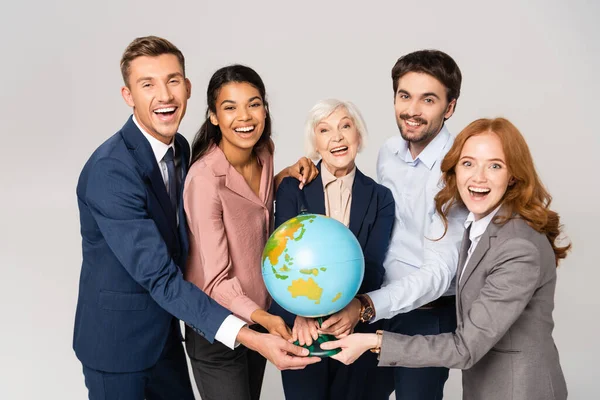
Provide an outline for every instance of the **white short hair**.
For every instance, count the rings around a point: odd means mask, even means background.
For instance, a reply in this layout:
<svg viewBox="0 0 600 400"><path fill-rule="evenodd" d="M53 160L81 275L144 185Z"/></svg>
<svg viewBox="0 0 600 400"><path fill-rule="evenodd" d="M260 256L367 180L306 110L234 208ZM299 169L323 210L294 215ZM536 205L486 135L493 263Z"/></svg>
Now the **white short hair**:
<svg viewBox="0 0 600 400"><path fill-rule="evenodd" d="M320 157L316 150L315 128L322 120L328 117L335 111L341 107L345 109L354 123L361 139L358 149L359 153L364 148L368 134L366 124L359 110L353 103L336 99L326 99L320 101L312 107L307 117L304 128L305 138L305 148L307 157L317 161Z"/></svg>

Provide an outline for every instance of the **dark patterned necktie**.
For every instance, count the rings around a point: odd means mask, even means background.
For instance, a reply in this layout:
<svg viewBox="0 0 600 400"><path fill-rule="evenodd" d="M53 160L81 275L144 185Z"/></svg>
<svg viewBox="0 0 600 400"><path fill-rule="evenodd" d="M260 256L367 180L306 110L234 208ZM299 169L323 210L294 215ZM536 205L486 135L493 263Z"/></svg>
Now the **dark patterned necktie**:
<svg viewBox="0 0 600 400"><path fill-rule="evenodd" d="M168 192L173 210L177 210L177 183L176 170L174 156L174 151L172 147L170 147L162 160L166 163L168 176L167 192Z"/></svg>

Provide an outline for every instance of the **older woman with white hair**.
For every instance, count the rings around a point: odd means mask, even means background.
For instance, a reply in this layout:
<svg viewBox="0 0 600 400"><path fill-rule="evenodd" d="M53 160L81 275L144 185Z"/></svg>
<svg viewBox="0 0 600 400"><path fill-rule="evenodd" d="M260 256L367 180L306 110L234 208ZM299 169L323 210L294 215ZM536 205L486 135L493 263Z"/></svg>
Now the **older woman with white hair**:
<svg viewBox="0 0 600 400"><path fill-rule="evenodd" d="M391 191L362 173L355 165L356 156L366 143L367 131L366 125L356 106L351 103L333 99L319 101L310 111L305 126L306 144L308 156L315 160L320 159L317 166L320 173L316 179L300 190L298 181L293 178L284 178L276 193L275 227L304 211L326 215L343 223L355 234L362 248L365 258L365 275L358 293L365 293L380 288L384 274L383 262L391 234L395 207ZM374 354L365 354L354 364L346 366L328 358L298 371L282 371L284 389L287 400L332 399L388 398L383 394L378 396L375 382L384 375L376 369L376 358ZM341 338L352 332L374 332L379 326L359 321L362 304L356 298L342 310L328 318L320 328L316 320L293 315L274 303L270 311L281 316L293 327L293 337L302 345L311 345L321 332Z"/></svg>

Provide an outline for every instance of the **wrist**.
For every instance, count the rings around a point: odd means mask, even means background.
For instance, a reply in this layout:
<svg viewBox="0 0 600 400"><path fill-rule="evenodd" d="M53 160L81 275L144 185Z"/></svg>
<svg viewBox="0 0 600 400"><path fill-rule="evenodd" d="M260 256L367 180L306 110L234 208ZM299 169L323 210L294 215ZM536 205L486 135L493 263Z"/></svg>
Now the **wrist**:
<svg viewBox="0 0 600 400"><path fill-rule="evenodd" d="M264 327L267 323L271 315L269 313L262 309L258 309L253 312L252 313L250 317L252 321Z"/></svg>
<svg viewBox="0 0 600 400"><path fill-rule="evenodd" d="M368 344L372 347L370 347L370 351L374 353L379 354L381 351L382 344L383 332L382 330L377 330L374 336L370 338L370 343Z"/></svg>
<svg viewBox="0 0 600 400"><path fill-rule="evenodd" d="M360 319L362 308L361 302L358 298L354 297L351 301L349 305L349 310L350 314L356 323L361 320Z"/></svg>
<svg viewBox="0 0 600 400"><path fill-rule="evenodd" d="M261 342L257 339L259 334L246 326L245 326L240 329L236 338L236 341L243 345L247 348L256 351L257 349L257 344Z"/></svg>
<svg viewBox="0 0 600 400"><path fill-rule="evenodd" d="M372 321L375 317L376 313L373 303L371 299L368 295L364 294L359 294L354 298L358 299L361 305L359 319L362 322L368 322Z"/></svg>

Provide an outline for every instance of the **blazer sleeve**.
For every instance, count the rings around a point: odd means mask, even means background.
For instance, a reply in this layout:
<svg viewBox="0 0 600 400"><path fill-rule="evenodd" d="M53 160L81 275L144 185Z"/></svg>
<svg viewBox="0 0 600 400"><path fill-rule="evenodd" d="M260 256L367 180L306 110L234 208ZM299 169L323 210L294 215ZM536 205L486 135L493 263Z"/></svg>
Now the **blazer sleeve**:
<svg viewBox="0 0 600 400"><path fill-rule="evenodd" d="M202 276L202 280L205 291L219 303L248 322L252 321L250 317L253 312L261 308L246 295L238 278L232 275L233 264L229 252L229 245L223 221L223 210L216 182L212 181L201 175L188 176L184 189L184 206L189 229L191 233L190 240L195 242L195 246L202 260L202 270L190 270L197 264L188 263L190 275Z"/></svg>
<svg viewBox="0 0 600 400"><path fill-rule="evenodd" d="M298 187L299 181L294 178L286 177L280 184L276 192L275 215L275 230L284 222L298 214L300 190ZM296 315L291 313L283 308L274 300L269 311L269 312L275 315L282 317L288 326L293 326Z"/></svg>
<svg viewBox="0 0 600 400"><path fill-rule="evenodd" d="M105 158L97 161L91 169L85 191L85 200L93 217L109 248L134 280L140 284L162 308L179 319L184 321L211 342L223 321L230 313L191 283L185 281L180 269L174 262L158 229L147 210L146 190L140 182L140 175L116 158Z"/></svg>
<svg viewBox="0 0 600 400"><path fill-rule="evenodd" d="M301 193L298 187L299 181L294 178L286 177L280 184L276 192L275 215L275 230L283 223L293 217L297 216L299 212L299 197Z"/></svg>
<svg viewBox="0 0 600 400"><path fill-rule="evenodd" d="M501 244L492 260L493 266L478 297L473 303L463 322L454 333L426 336L408 336L385 332L383 337L379 366L395 365L409 367L442 367L468 369L480 360L506 333L521 314L531 299L538 286L541 262L538 249L532 242L519 238L512 238Z"/></svg>
<svg viewBox="0 0 600 400"><path fill-rule="evenodd" d="M383 264L389 246L395 215L395 204L391 191L381 185L383 195L377 198L377 214L373 225L368 235L366 243L363 251L365 259L365 275L358 293L364 293L376 290L380 288L383 282L385 271Z"/></svg>

